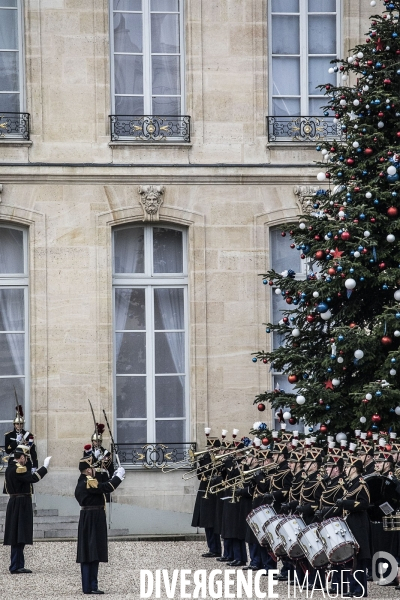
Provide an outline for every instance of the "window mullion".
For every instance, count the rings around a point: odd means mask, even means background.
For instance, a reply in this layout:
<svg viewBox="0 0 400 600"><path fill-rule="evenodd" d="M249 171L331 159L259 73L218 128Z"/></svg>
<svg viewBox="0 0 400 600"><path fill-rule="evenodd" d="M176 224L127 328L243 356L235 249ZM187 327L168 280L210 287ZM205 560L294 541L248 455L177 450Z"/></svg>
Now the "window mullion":
<svg viewBox="0 0 400 600"><path fill-rule="evenodd" d="M309 114L308 83L308 0L300 0L300 79L301 101L301 115L305 116Z"/></svg>
<svg viewBox="0 0 400 600"><path fill-rule="evenodd" d="M143 8L143 81L144 103L144 114L150 115L153 113L152 106L152 88L151 65L151 26L150 3L151 0L143 0L142 10Z"/></svg>
<svg viewBox="0 0 400 600"><path fill-rule="evenodd" d="M156 440L155 433L155 384L154 377L155 369L155 362L154 357L155 353L154 348L155 343L154 324L154 298L153 287L149 285L146 288L146 388L147 410L147 441L153 442Z"/></svg>

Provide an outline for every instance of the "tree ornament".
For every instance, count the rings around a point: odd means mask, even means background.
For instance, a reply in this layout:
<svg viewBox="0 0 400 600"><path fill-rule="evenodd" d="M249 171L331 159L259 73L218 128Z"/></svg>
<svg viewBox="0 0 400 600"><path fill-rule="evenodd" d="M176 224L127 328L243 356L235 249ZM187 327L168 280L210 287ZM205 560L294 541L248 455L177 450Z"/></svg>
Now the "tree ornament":
<svg viewBox="0 0 400 600"><path fill-rule="evenodd" d="M371 419L374 424L376 424L380 423L381 419L381 416L379 414L375 413L372 417Z"/></svg>
<svg viewBox="0 0 400 600"><path fill-rule="evenodd" d="M400 289L394 292L394 299L399 302L400 300Z"/></svg>
<svg viewBox="0 0 400 600"><path fill-rule="evenodd" d="M347 440L347 435L343 432L341 432L336 435L336 440L339 444L342 440Z"/></svg>
<svg viewBox="0 0 400 600"><path fill-rule="evenodd" d="M300 395L299 394L296 398L296 403L300 405L303 405L304 404L306 400L304 396Z"/></svg>
<svg viewBox="0 0 400 600"><path fill-rule="evenodd" d="M392 206L387 209L387 215L392 218L393 218L397 217L398 213L398 209L396 207Z"/></svg>
<svg viewBox="0 0 400 600"><path fill-rule="evenodd" d="M400 416L400 406L397 406L395 409L395 414L398 416Z"/></svg>
<svg viewBox="0 0 400 600"><path fill-rule="evenodd" d="M315 258L320 261L325 259L325 252L322 250L318 250L315 254Z"/></svg>
<svg viewBox="0 0 400 600"><path fill-rule="evenodd" d="M350 232L346 231L344 231L341 235L342 240L346 241L350 240L351 236Z"/></svg>
<svg viewBox="0 0 400 600"><path fill-rule="evenodd" d="M355 280L351 278L347 279L346 278L345 285L346 289L351 290L353 290L356 286L357 285Z"/></svg>
<svg viewBox="0 0 400 600"><path fill-rule="evenodd" d="M322 434L326 434L328 430L328 427L324 424L320 426L320 431Z"/></svg>
<svg viewBox="0 0 400 600"><path fill-rule="evenodd" d="M265 404L261 403L259 403L257 407L260 412L262 412L266 409Z"/></svg>
<svg viewBox="0 0 400 600"><path fill-rule="evenodd" d="M374 152L372 148L365 148L363 152L365 156L371 156L373 153Z"/></svg>
<svg viewBox="0 0 400 600"><path fill-rule="evenodd" d="M289 422L291 425L295 425L297 423L297 419L295 417L291 417L289 420Z"/></svg>
<svg viewBox="0 0 400 600"><path fill-rule="evenodd" d="M354 353L355 358L358 360L363 358L364 357L364 353L361 349L357 349Z"/></svg>
<svg viewBox="0 0 400 600"><path fill-rule="evenodd" d="M262 437L262 441L261 439L263 445L266 446L269 444L269 439L265 437L263 439Z"/></svg>
<svg viewBox="0 0 400 600"><path fill-rule="evenodd" d="M292 374L288 376L288 382L292 384L296 383L298 380L298 376L296 374Z"/></svg>
<svg viewBox="0 0 400 600"><path fill-rule="evenodd" d="M381 339L381 343L386 346L391 345L392 343L392 339L388 336L383 336Z"/></svg>

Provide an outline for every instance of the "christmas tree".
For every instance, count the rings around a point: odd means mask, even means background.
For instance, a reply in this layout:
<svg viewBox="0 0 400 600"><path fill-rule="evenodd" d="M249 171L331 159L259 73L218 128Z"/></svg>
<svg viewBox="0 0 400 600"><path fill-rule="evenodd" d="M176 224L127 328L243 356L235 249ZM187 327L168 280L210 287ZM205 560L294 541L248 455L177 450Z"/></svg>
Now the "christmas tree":
<svg viewBox="0 0 400 600"><path fill-rule="evenodd" d="M272 270L263 276L264 283L273 286L274 293L283 295L288 305L279 322L266 324L266 332L281 335L282 345L275 350L256 352L253 361L260 361L287 375L288 381L296 386L294 394L275 389L261 394L254 399L261 411L268 401L275 407L289 407L291 423L300 420L315 427L319 424L321 434L353 433L356 429L372 432L396 430L400 424L400 182L400 30L399 21L400 1L384 0L384 14L371 17L366 41L350 51L348 58L334 62L329 72L337 72L341 82L340 86L324 85L326 98L325 117L333 115L340 133L339 140L320 142L316 149L322 154L317 178L323 188L314 195L299 222L290 227L291 246L307 263L307 274L304 280L298 280L290 269L280 274Z"/></svg>

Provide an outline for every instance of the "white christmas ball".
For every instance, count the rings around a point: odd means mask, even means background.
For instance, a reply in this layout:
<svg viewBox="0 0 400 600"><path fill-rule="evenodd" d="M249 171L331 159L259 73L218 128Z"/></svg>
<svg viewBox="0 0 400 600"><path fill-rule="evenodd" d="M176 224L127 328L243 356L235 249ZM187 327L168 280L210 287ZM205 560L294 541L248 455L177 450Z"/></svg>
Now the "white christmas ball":
<svg viewBox="0 0 400 600"><path fill-rule="evenodd" d="M377 6L376 5L376 0L371 0L370 5L373 7Z"/></svg>
<svg viewBox="0 0 400 600"><path fill-rule="evenodd" d="M319 172L317 175L317 180L321 182L326 180L326 177L324 172Z"/></svg>
<svg viewBox="0 0 400 600"><path fill-rule="evenodd" d="M384 126L384 122L380 121L379 121L377 125L379 129L383 128Z"/></svg>
<svg viewBox="0 0 400 600"><path fill-rule="evenodd" d="M372 394L368 393L367 393L365 397L367 400L371 400L372 398Z"/></svg>
<svg viewBox="0 0 400 600"><path fill-rule="evenodd" d="M394 332L394 336L396 337L400 337L400 332L399 330L395 330Z"/></svg>
<svg viewBox="0 0 400 600"><path fill-rule="evenodd" d="M303 405L304 404L306 400L304 396L300 395L296 397L296 403L300 405Z"/></svg>
<svg viewBox="0 0 400 600"><path fill-rule="evenodd" d="M387 172L389 175L393 175L396 174L397 171L395 166L391 165L387 168Z"/></svg>
<svg viewBox="0 0 400 600"><path fill-rule="evenodd" d="M400 301L400 290L396 290L394 293L394 297L396 301Z"/></svg>
<svg viewBox="0 0 400 600"><path fill-rule="evenodd" d="M343 357L339 356L337 359L337 362L341 364L341 363L345 362L344 361Z"/></svg>
<svg viewBox="0 0 400 600"><path fill-rule="evenodd" d="M345 216L345 212L343 211L339 211L338 215L339 217L343 217Z"/></svg>
<svg viewBox="0 0 400 600"><path fill-rule="evenodd" d="M345 74L342 75L342 80L345 81L348 79L348 76Z"/></svg>
<svg viewBox="0 0 400 600"><path fill-rule="evenodd" d="M350 278L345 281L345 287L349 290L353 290L356 286L356 282L354 279Z"/></svg>
<svg viewBox="0 0 400 600"><path fill-rule="evenodd" d="M339 444L342 440L347 440L347 435L343 432L341 432L336 435L336 440Z"/></svg>
<svg viewBox="0 0 400 600"><path fill-rule="evenodd" d="M275 294L278 295L282 294L281 293L281 289L277 288L275 290Z"/></svg>
<svg viewBox="0 0 400 600"><path fill-rule="evenodd" d="M354 253L354 257L357 258L361 257L360 256L360 252L359 251L355 251Z"/></svg>
<svg viewBox="0 0 400 600"><path fill-rule="evenodd" d="M283 277L287 277L288 275L288 270L283 270L285 271L281 272L281 276Z"/></svg>
<svg viewBox="0 0 400 600"><path fill-rule="evenodd" d="M365 230L363 234L366 238L370 237L371 234L370 233L367 229L366 232Z"/></svg>
<svg viewBox="0 0 400 600"><path fill-rule="evenodd" d="M353 105L355 106L359 106L360 103L358 99L356 99L353 101Z"/></svg>
<svg viewBox="0 0 400 600"><path fill-rule="evenodd" d="M392 376L396 375L397 371L395 369L391 369L390 371L390 375Z"/></svg>
<svg viewBox="0 0 400 600"><path fill-rule="evenodd" d="M369 91L369 86L368 85L364 85L363 87L363 91Z"/></svg>
<svg viewBox="0 0 400 600"><path fill-rule="evenodd" d="M299 227L302 231L303 230L306 228L306 224L303 222L302 221L299 225Z"/></svg>
<svg viewBox="0 0 400 600"><path fill-rule="evenodd" d="M354 58L355 57L351 56L347 58L347 62L350 64L354 62Z"/></svg>
<svg viewBox="0 0 400 600"><path fill-rule="evenodd" d="M255 430L259 428L261 424L261 422L254 422L253 425L253 429L255 429Z"/></svg>
<svg viewBox="0 0 400 600"><path fill-rule="evenodd" d="M357 349L354 353L354 357L357 359L362 359L364 357L364 353L361 349Z"/></svg>
<svg viewBox="0 0 400 600"><path fill-rule="evenodd" d="M399 417L400 413L400 406L397 406L395 409L395 411L396 415L398 415Z"/></svg>
<svg viewBox="0 0 400 600"><path fill-rule="evenodd" d="M327 320L331 318L332 315L330 310L329 310L325 312L320 314L320 315L323 320Z"/></svg>
<svg viewBox="0 0 400 600"><path fill-rule="evenodd" d="M285 420L289 420L291 417L291 413L287 411L283 413L283 419Z"/></svg>
<svg viewBox="0 0 400 600"><path fill-rule="evenodd" d="M353 145L352 143L353 148L358 148L359 146L359 142L355 141L354 140Z"/></svg>
<svg viewBox="0 0 400 600"><path fill-rule="evenodd" d="M334 73L334 69L332 67L328 69L328 73L333 74Z"/></svg>
<svg viewBox="0 0 400 600"><path fill-rule="evenodd" d="M360 421L362 424L366 423L366 417L362 416L361 418L360 416Z"/></svg>
<svg viewBox="0 0 400 600"><path fill-rule="evenodd" d="M325 156L326 155L328 154L328 150L324 149L321 151L321 154Z"/></svg>
<svg viewBox="0 0 400 600"><path fill-rule="evenodd" d="M295 337L299 337L300 335L300 330L297 328L296 328L292 330L292 336Z"/></svg>
<svg viewBox="0 0 400 600"><path fill-rule="evenodd" d="M314 298L318 298L319 297L319 293L318 291L314 291L312 295L313 295Z"/></svg>
<svg viewBox="0 0 400 600"><path fill-rule="evenodd" d="M393 243L395 240L395 236L392 234L388 234L386 238L388 242Z"/></svg>
<svg viewBox="0 0 400 600"><path fill-rule="evenodd" d="M333 378L332 381L333 386L336 386L340 385L340 380L336 378Z"/></svg>
<svg viewBox="0 0 400 600"><path fill-rule="evenodd" d="M359 52L357 55L357 57L360 59L364 57L362 56L364 56L362 52Z"/></svg>
<svg viewBox="0 0 400 600"><path fill-rule="evenodd" d="M340 101L340 105L342 106L346 106L347 103L345 99L341 99Z"/></svg>
<svg viewBox="0 0 400 600"><path fill-rule="evenodd" d="M372 197L372 193L371 192L367 192L365 195L366 198L369 199Z"/></svg>

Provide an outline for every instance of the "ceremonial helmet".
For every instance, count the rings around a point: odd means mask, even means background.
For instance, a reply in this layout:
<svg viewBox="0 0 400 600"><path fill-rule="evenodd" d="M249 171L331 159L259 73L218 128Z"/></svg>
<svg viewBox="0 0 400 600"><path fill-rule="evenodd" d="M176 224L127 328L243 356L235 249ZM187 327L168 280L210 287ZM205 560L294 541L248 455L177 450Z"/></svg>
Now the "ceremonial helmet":
<svg viewBox="0 0 400 600"><path fill-rule="evenodd" d="M30 448L27 446L23 444L19 444L16 448L14 452L14 456L15 458L19 458L22 456L30 457Z"/></svg>
<svg viewBox="0 0 400 600"><path fill-rule="evenodd" d="M94 456L91 444L88 444L84 446L84 448L83 457L80 459L78 468L81 472L87 469L87 468L91 468L95 467Z"/></svg>
<svg viewBox="0 0 400 600"><path fill-rule="evenodd" d="M104 433L105 425L100 423L96 423L96 429L91 438L92 443L93 441L100 442L101 444L103 433Z"/></svg>
<svg viewBox="0 0 400 600"><path fill-rule="evenodd" d="M16 407L16 415L13 422L15 424L24 424L25 420L24 419L24 415L22 406L18 404Z"/></svg>

